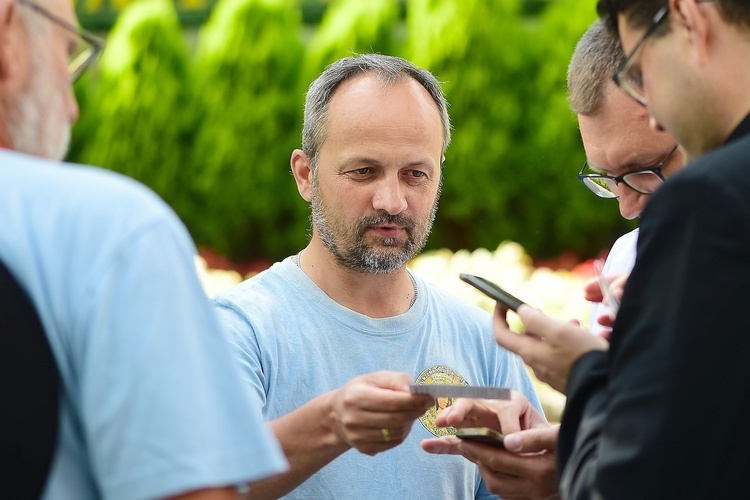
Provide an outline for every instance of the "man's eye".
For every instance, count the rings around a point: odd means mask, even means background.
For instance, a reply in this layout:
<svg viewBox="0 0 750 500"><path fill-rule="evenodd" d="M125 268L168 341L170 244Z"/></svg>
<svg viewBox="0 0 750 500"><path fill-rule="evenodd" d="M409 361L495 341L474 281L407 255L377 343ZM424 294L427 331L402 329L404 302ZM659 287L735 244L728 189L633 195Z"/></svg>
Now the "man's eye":
<svg viewBox="0 0 750 500"><path fill-rule="evenodd" d="M366 177L372 174L372 168L368 167L361 167L344 172L344 176L345 175L356 178L362 177Z"/></svg>
<svg viewBox="0 0 750 500"><path fill-rule="evenodd" d="M628 78L631 84L637 88L642 88L642 74L639 67L638 69L631 69L628 73Z"/></svg>

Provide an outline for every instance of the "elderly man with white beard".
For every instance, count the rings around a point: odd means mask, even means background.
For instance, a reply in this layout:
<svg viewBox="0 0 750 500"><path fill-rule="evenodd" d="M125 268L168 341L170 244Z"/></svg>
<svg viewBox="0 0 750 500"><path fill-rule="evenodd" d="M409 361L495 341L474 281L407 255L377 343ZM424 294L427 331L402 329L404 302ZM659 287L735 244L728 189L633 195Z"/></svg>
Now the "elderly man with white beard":
<svg viewBox="0 0 750 500"><path fill-rule="evenodd" d="M36 317L40 342L48 344L53 374L59 379L56 410L50 419L57 431L50 440L51 456L48 462L27 457L28 443L21 438L42 431L17 414L22 411L12 390L4 394L0 436L0 498L130 499L169 498L212 499L234 498L255 480L283 471L286 465L276 442L265 428L259 411L243 397L240 376L195 272L195 246L173 212L150 191L135 182L108 171L61 163L79 109L70 86L97 54L100 42L78 28L70 0L0 0L0 270L8 285ZM19 347L12 341L24 335L26 326L6 321L14 312L5 302L0 305L3 369ZM17 379L19 391L24 392L24 376L3 372L5 388ZM36 484L26 484L40 462L42 473ZM41 360L32 358L27 373L38 371Z"/></svg>

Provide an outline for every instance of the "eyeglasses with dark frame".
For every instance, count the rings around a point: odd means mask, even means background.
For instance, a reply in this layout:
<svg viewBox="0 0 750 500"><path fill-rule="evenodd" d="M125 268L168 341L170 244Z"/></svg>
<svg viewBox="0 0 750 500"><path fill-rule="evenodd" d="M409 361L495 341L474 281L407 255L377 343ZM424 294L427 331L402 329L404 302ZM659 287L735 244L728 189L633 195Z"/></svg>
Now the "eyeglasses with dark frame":
<svg viewBox="0 0 750 500"><path fill-rule="evenodd" d="M59 26L74 35L78 41L77 50L69 56L68 70L71 83L76 81L84 72L96 59L103 49L104 45L103 40L88 32L79 28L49 12L44 8L29 0L17 0L18 4L26 6Z"/></svg>
<svg viewBox="0 0 750 500"><path fill-rule="evenodd" d="M632 98L641 105L646 106L647 101L643 91L642 76L640 72L633 71L633 66L638 59L646 42L650 36L654 34L667 17L669 13L669 7L665 6L659 10L653 19L649 27L636 45L631 53L623 62L613 77L614 81L622 91Z"/></svg>
<svg viewBox="0 0 750 500"><path fill-rule="evenodd" d="M584 173L587 169L591 169L587 160L576 178L580 181L596 195L602 198L611 199L615 199L619 197L618 184L623 183L635 191L644 194L651 194L663 183L665 179L662 173L662 169L672 156L678 147L676 144L657 166L644 168L628 172L622 175L615 177L604 174L596 173Z"/></svg>
<svg viewBox="0 0 750 500"><path fill-rule="evenodd" d="M661 8L655 15L649 27L631 52L622 63L613 77L614 81L622 91L632 98L641 105L646 106L647 100L644 94L643 89L642 75L640 71L634 71L633 66L638 59L648 38L652 36L659 28L662 23L667 19L669 12L669 7L668 5ZM696 3L710 3L715 0L696 0Z"/></svg>

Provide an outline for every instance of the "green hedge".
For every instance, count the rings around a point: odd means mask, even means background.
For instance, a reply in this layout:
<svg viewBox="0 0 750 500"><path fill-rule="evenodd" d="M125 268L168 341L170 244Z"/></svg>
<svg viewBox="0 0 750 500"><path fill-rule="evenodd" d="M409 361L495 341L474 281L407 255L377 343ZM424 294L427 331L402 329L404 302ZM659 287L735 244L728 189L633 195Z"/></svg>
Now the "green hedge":
<svg viewBox="0 0 750 500"><path fill-rule="evenodd" d="M183 194L191 187L190 179L182 170L189 156L194 126L189 113L193 97L191 68L180 28L172 2L165 0L147 0L124 12L109 37L107 46L99 66L99 78L82 111L82 125L86 131L85 140L81 141L76 160L97 165L103 165L131 176L149 185L179 212L183 212L188 202Z"/></svg>
<svg viewBox="0 0 750 500"><path fill-rule="evenodd" d="M218 5L207 25L201 30L196 59L196 109L198 116L190 167L200 203L187 219L197 241L236 258L279 257L304 244L307 225L306 204L299 196L289 168L290 153L299 142L300 117L303 100L299 87L298 70L303 60L303 46L299 36L301 25L300 13L283 0L225 0Z"/></svg>
<svg viewBox="0 0 750 500"><path fill-rule="evenodd" d="M300 144L302 106L306 87L327 63L353 52L377 52L401 55L431 70L444 82L455 130L446 158L444 193L429 248L495 248L500 241L516 240L535 258L548 258L569 249L586 258L607 247L628 225L620 219L615 202L599 201L574 179L584 158L575 120L565 102L565 70L576 40L595 17L593 0L556 0L529 14L528 2L517 0L338 0L331 2L318 26L303 25L299 0L221 0L199 33L180 29L172 1L144 0L129 5L115 24L99 67L76 86L83 114L75 130L70 160L107 166L145 182L167 200L184 220L196 241L236 260L259 259L276 260L302 247L309 226L307 206L299 196L289 170L290 152Z"/></svg>

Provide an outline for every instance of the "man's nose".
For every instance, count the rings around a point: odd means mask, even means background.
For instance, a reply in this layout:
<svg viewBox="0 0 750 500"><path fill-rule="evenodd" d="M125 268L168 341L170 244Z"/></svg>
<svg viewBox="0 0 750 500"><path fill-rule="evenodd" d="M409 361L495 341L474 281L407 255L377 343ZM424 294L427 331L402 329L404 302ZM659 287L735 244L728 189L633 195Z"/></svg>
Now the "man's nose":
<svg viewBox="0 0 750 500"><path fill-rule="evenodd" d="M399 179L383 179L378 185L373 196L373 208L376 210L382 210L386 212L390 215L396 215L406 210L407 206L406 198L401 185Z"/></svg>
<svg viewBox="0 0 750 500"><path fill-rule="evenodd" d="M618 200L620 212L623 218L630 220L638 217L644 208L649 196L638 192L623 183L618 183Z"/></svg>

